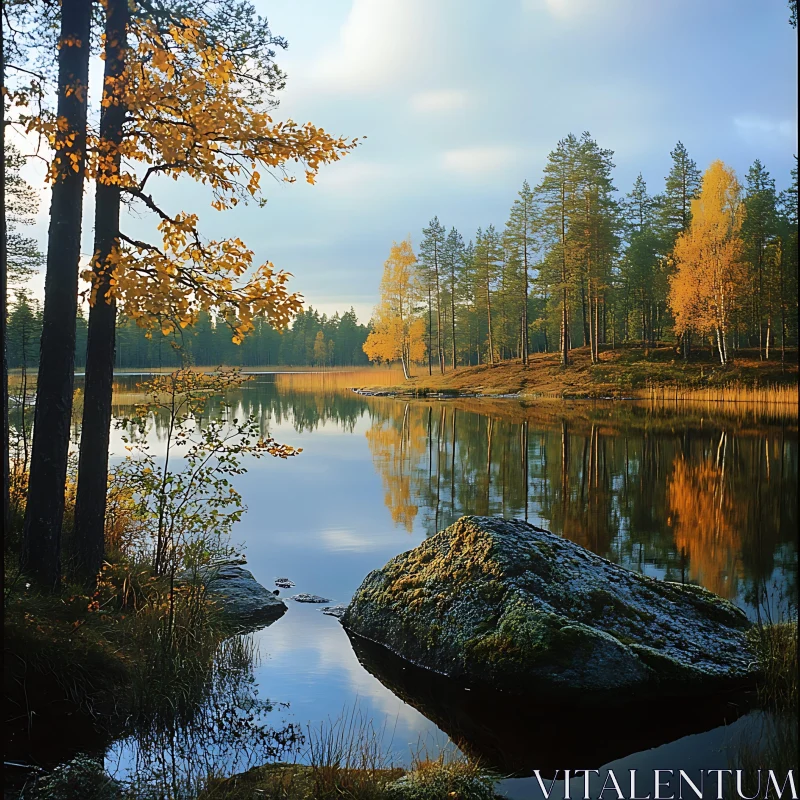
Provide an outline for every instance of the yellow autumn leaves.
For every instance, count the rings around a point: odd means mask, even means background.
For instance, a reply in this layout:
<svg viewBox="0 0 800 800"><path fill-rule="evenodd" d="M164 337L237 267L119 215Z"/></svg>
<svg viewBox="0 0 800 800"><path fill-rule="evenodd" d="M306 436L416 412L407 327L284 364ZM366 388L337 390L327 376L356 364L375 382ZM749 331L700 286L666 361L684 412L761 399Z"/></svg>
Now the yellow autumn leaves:
<svg viewBox="0 0 800 800"><path fill-rule="evenodd" d="M398 244L393 242L389 257L385 263L380 289L380 302L374 311L373 328L362 348L371 361L401 361L405 377L409 378L410 364L422 360L425 353L424 332L424 321L415 314L421 291L414 268L417 262L409 237Z"/></svg>
<svg viewBox="0 0 800 800"><path fill-rule="evenodd" d="M211 207L221 212L253 199L261 202L262 175L269 171L290 182L296 180L287 170L291 161L302 164L309 183L322 165L338 160L357 145L357 141L333 136L310 123L299 125L291 120L277 122L255 102L223 45L211 41L205 20L184 19L163 29L140 15L130 21L125 75L105 82L102 106L125 105L126 117L122 141L117 144L90 130L86 143L86 177L101 184L119 186L123 195L159 217L156 236L143 242L120 234L120 242L99 270L86 269L81 277L94 283L89 300L96 301L98 276L112 270L111 289L120 311L147 329L161 328L165 333L191 325L202 310L216 313L228 322L234 342L240 343L253 326L253 318L262 314L275 328L284 328L302 306L302 296L288 292L288 273L278 271L269 263L254 266L254 253L238 238L207 240L201 235L198 214L167 211L151 193L150 183L157 176L189 178L212 189ZM63 121L51 115L38 115L27 118L27 129L44 135L55 151L68 136ZM50 181L79 166L78 142L68 141L70 163L52 162Z"/></svg>
<svg viewBox="0 0 800 800"><path fill-rule="evenodd" d="M713 335L721 362L726 365L730 356L728 338L733 316L740 302L745 283L745 268L742 255L741 227L743 219L743 207L741 201L741 188L734 171L718 160L713 162L704 175L699 196L691 202L691 226L678 237L672 255L676 269L670 280L669 304L675 317L675 330L679 335L686 331Z"/></svg>

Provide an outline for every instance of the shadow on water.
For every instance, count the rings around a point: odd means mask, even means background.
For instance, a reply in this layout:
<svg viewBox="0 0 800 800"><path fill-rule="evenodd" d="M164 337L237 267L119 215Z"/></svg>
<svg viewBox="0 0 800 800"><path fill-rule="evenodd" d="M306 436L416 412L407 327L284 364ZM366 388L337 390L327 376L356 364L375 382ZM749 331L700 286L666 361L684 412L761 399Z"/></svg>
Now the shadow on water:
<svg viewBox="0 0 800 800"><path fill-rule="evenodd" d="M571 706L550 701L545 697L536 699L458 682L408 662L379 645L347 632L355 653L361 665L392 692L432 721L454 741L464 753L498 774L519 777L531 776L536 769L545 777L551 778L566 765L578 765L586 769L595 769L614 760L673 741L689 734L704 732L734 721L753 707L755 697L750 694L729 694L713 697L667 698L662 701L628 702L613 701L591 705Z"/></svg>

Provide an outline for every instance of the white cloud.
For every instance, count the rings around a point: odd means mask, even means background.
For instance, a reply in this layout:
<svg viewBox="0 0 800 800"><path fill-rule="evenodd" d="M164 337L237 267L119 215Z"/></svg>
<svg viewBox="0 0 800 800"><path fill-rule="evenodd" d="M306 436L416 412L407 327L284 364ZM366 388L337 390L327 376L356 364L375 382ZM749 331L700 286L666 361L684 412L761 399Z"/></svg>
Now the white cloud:
<svg viewBox="0 0 800 800"><path fill-rule="evenodd" d="M410 104L413 111L421 113L432 112L444 112L458 110L468 107L471 101L470 93L465 90L449 89L419 92L411 97Z"/></svg>
<svg viewBox="0 0 800 800"><path fill-rule="evenodd" d="M426 40L431 34L429 22L431 8L422 0L353 0L349 15L340 30L338 40L317 62L312 71L312 77L318 82L338 91L353 92L370 92L391 83L401 82L411 74L423 69L423 58L426 48Z"/></svg>
<svg viewBox="0 0 800 800"><path fill-rule="evenodd" d="M735 129L744 140L751 144L779 145L787 143L797 143L798 128L796 119L776 120L757 115L743 115L733 119Z"/></svg>
<svg viewBox="0 0 800 800"><path fill-rule="evenodd" d="M447 151L442 155L442 165L445 170L467 176L484 176L504 169L518 160L518 153L514 148L501 146L477 146L454 149Z"/></svg>

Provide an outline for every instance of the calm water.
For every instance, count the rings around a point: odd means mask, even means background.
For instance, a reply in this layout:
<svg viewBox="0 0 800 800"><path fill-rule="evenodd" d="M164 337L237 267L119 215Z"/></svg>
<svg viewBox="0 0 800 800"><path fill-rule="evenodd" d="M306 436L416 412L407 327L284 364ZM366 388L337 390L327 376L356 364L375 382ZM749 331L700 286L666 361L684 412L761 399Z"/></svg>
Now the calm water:
<svg viewBox="0 0 800 800"><path fill-rule="evenodd" d="M616 562L655 577L699 583L756 614L756 597L766 595L768 612L777 615L796 597L798 438L796 423L763 422L698 412L654 411L624 403L536 404L526 408L516 401L419 401L280 389L272 375L259 375L230 398L239 414L254 413L270 436L304 450L297 458L253 460L236 484L249 509L235 529L235 541L245 545L249 568L260 582L273 589L276 576L291 578L297 586L281 595L309 592L346 604L366 574L466 513L497 514L525 519L571 539ZM735 706L698 709L696 702L624 716L615 722L583 712L555 715L542 709L499 708L491 698L460 696L458 687L432 685L428 677L353 645L336 619L322 614L320 607L287 600L288 612L273 625L253 635L261 656L245 684L278 705L267 717L275 724L317 725L354 706L384 732L386 746L402 764L420 744L436 750L455 736L487 760L522 771L591 768L612 764L619 769L730 767L728 748L742 732L763 724L756 711L740 718ZM134 769L138 745L128 741L112 748L108 763L123 771ZM246 769L240 750L215 747L223 768ZM541 794L530 778L505 784L512 797L534 797ZM119 432L112 433L112 457L125 453ZM155 426L151 450L158 452Z"/></svg>

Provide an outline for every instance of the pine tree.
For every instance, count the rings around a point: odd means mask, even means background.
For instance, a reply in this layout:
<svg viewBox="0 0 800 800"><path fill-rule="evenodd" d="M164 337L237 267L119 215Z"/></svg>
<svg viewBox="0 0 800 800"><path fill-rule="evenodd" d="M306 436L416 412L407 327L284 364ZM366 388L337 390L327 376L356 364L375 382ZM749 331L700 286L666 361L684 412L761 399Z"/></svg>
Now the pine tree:
<svg viewBox="0 0 800 800"><path fill-rule="evenodd" d="M447 237L445 244L445 266L447 278L447 293L450 309L450 328L452 369L456 368L458 360L457 349L457 328L456 309L458 301L458 287L465 268L465 248L463 238L459 232L453 227Z"/></svg>
<svg viewBox="0 0 800 800"><path fill-rule="evenodd" d="M585 317L584 325L587 329L593 364L599 360L601 306L610 283L612 267L617 253L620 224L617 204L613 196L616 191L611 174L614 165L612 161L613 151L600 148L586 131L580 139L578 150L578 184L579 203L574 225L574 237L581 264L581 296L586 288L588 304L588 321Z"/></svg>
<svg viewBox="0 0 800 800"><path fill-rule="evenodd" d="M666 302L666 287L662 278L661 242L657 228L657 216L658 210L656 202L648 193L646 183L640 173L625 200L627 231L627 245L623 262L624 291L627 303L623 313L624 328L623 337L627 340L631 300L637 307L643 346L648 340L653 344L656 336L655 320L659 307Z"/></svg>
<svg viewBox="0 0 800 800"><path fill-rule="evenodd" d="M426 288L428 309L428 361L429 375L431 372L432 356L433 310L434 303L436 310L436 334L437 344L436 349L440 372L444 374L444 352L442 340L442 311L441 278L446 237L446 230L435 216L429 223L428 227L422 229L423 237L419 247L419 262L422 281Z"/></svg>
<svg viewBox="0 0 800 800"><path fill-rule="evenodd" d="M700 188L701 174L694 160L690 158L684 145L679 141L670 154L674 163L665 179L665 190L663 195L659 197L660 215L659 225L662 242L661 249L664 254L672 251L678 236L688 229L691 219L691 202L697 197ZM692 328L690 326L683 329L682 348L684 359L688 359L690 353Z"/></svg>
<svg viewBox="0 0 800 800"><path fill-rule="evenodd" d="M770 267L775 265L775 259L767 257L767 251L777 232L777 198L775 183L758 158L749 169L746 178L741 234L744 248L744 258L748 267L750 290L750 329L758 345L760 358L768 358L773 319L773 302L776 289Z"/></svg>
<svg viewBox="0 0 800 800"><path fill-rule="evenodd" d="M694 160L689 157L688 152L684 145L679 141L670 154L673 161L672 167L665 179L665 190L661 203L661 221L663 228L673 237L667 244L668 249L672 247L675 239L679 234L687 229L691 219L691 202L698 195L701 179L701 174Z"/></svg>
<svg viewBox="0 0 800 800"><path fill-rule="evenodd" d="M579 141L571 134L557 143L556 149L549 154L544 170L543 180L536 189L536 194L541 204L543 231L550 246L546 266L550 285L559 299L561 364L566 367L569 363L570 337L570 298L578 277L575 260L575 244L572 223L579 212L579 202L577 191L579 186L578 159Z"/></svg>
<svg viewBox="0 0 800 800"><path fill-rule="evenodd" d="M503 259L502 241L494 226L490 225L484 233L480 228L476 234L474 259L475 281L475 306L485 314L487 335L486 341L487 349L487 359L490 365L494 365L496 352L492 321L492 296Z"/></svg>
<svg viewBox="0 0 800 800"><path fill-rule="evenodd" d="M512 206L509 219L506 225L506 238L516 257L520 272L518 283L520 288L521 318L520 339L522 364L528 364L529 342L529 284L534 255L537 249L537 236L539 225L533 193L526 179Z"/></svg>
<svg viewBox="0 0 800 800"><path fill-rule="evenodd" d="M798 176L797 157L795 157L795 164L791 172L791 186L780 195L778 205L778 234L776 238L777 273L781 337L781 364L784 368L787 337L793 335L796 341L798 332Z"/></svg>

